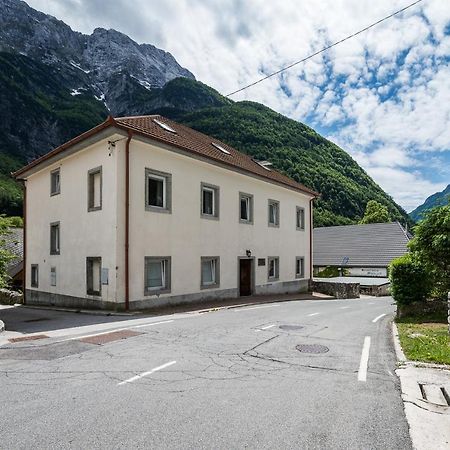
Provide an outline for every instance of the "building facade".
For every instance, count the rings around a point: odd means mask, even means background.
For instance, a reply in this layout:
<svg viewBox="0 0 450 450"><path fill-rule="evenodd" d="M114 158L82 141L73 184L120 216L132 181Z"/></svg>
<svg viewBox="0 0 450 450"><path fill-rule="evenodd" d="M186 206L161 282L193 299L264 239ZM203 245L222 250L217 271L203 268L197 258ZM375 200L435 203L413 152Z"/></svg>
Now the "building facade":
<svg viewBox="0 0 450 450"><path fill-rule="evenodd" d="M136 309L249 295L306 291L312 274L311 257L311 207L316 193L271 169L267 162L258 162L219 141L159 116L109 119L102 124L36 160L14 174L26 185L25 267L26 303L121 309Z"/></svg>

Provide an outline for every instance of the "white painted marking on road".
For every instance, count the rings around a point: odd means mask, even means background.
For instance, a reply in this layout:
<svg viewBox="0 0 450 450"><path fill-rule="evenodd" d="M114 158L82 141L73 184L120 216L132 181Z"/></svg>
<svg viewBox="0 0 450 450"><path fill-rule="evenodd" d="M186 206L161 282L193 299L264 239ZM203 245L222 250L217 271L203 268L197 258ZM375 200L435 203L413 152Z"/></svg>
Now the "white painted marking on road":
<svg viewBox="0 0 450 450"><path fill-rule="evenodd" d="M162 324L174 322L174 320L166 320L168 321L163 321L146 324L138 325L130 327L131 328L139 328L152 326Z"/></svg>
<svg viewBox="0 0 450 450"><path fill-rule="evenodd" d="M140 374L118 383L117 386L118 386L133 382L144 377L154 373L170 366L176 363L176 361L172 361L157 367L147 372Z"/></svg>
<svg viewBox="0 0 450 450"><path fill-rule="evenodd" d="M277 307L281 305L275 304L273 305L269 305L259 306L247 308L233 308L233 311L237 312L241 311L245 311L259 309L264 308Z"/></svg>
<svg viewBox="0 0 450 450"><path fill-rule="evenodd" d="M374 303L372 302L367 303L370 305L374 305Z"/></svg>
<svg viewBox="0 0 450 450"><path fill-rule="evenodd" d="M264 330L266 330L276 326L275 324L271 324L273 325L269 325L255 330L257 332Z"/></svg>
<svg viewBox="0 0 450 450"><path fill-rule="evenodd" d="M117 328L119 329L114 329L103 331L98 333L83 335L69 338L60 340L59 342L63 342L72 340L76 340L93 337L111 333L114 332L121 331L129 329L130 328Z"/></svg>
<svg viewBox="0 0 450 450"><path fill-rule="evenodd" d="M340 307L340 309L347 309L351 307L349 306L342 306L344 307Z"/></svg>
<svg viewBox="0 0 450 450"><path fill-rule="evenodd" d="M308 317L311 317L319 314L321 313L315 312L317 313L308 314Z"/></svg>
<svg viewBox="0 0 450 450"><path fill-rule="evenodd" d="M372 323L375 323L380 319L386 315L387 314L382 314L376 317L376 318L372 320Z"/></svg>
<svg viewBox="0 0 450 450"><path fill-rule="evenodd" d="M362 350L360 364L358 372L358 381L361 381L366 382L367 378L367 372L369 356L369 352L370 348L371 340L370 336L366 336L364 340L363 348Z"/></svg>

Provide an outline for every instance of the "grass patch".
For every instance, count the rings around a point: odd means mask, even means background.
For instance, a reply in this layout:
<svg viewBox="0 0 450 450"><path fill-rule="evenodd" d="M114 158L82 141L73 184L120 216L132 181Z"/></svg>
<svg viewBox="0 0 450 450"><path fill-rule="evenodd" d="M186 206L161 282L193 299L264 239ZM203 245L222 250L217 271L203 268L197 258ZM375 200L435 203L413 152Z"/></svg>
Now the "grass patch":
<svg viewBox="0 0 450 450"><path fill-rule="evenodd" d="M450 364L450 339L448 331L448 323L444 322L442 314L438 314L434 313L417 317L404 317L397 320L397 324L401 345L406 356L409 360L446 364Z"/></svg>

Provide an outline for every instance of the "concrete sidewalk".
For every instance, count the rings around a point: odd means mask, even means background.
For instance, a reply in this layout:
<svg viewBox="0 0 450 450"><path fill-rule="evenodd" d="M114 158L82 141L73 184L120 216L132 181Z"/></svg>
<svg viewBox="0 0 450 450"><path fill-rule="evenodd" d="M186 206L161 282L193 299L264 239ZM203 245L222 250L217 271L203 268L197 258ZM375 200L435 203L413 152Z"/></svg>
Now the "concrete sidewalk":
<svg viewBox="0 0 450 450"><path fill-rule="evenodd" d="M409 426L410 435L415 450L448 450L450 446L450 366L422 363L407 360L401 348L395 323L393 327L394 342L399 366L396 373L400 380L405 412Z"/></svg>

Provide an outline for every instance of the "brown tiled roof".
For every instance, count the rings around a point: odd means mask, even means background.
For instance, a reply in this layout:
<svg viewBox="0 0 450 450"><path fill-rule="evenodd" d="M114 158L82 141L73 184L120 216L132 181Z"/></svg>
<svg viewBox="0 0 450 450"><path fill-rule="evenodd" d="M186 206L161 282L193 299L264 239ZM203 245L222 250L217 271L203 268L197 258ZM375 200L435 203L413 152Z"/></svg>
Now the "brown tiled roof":
<svg viewBox="0 0 450 450"><path fill-rule="evenodd" d="M268 170L264 168L249 156L240 152L224 143L216 139L173 121L158 115L151 116L142 116L114 118L117 123L151 138L182 149L196 155L216 161L236 169L256 175L261 177L313 195L314 196L319 195L314 191L273 169ZM175 133L165 130L154 119L167 125L175 131ZM213 142L218 144L231 154L226 154L214 146Z"/></svg>
<svg viewBox="0 0 450 450"><path fill-rule="evenodd" d="M269 181L278 183L293 189L315 196L319 194L301 184L273 169L268 170L264 168L249 156L242 153L222 142L178 123L158 115L122 117L114 118L110 117L103 123L57 148L37 159L12 175L18 177L33 167L63 151L73 145L93 135L109 126L115 126L125 130L176 147L194 155L206 158L226 166L232 169L258 176ZM176 132L168 131L161 127L155 120L167 125ZM211 144L215 142L231 154L226 154Z"/></svg>

